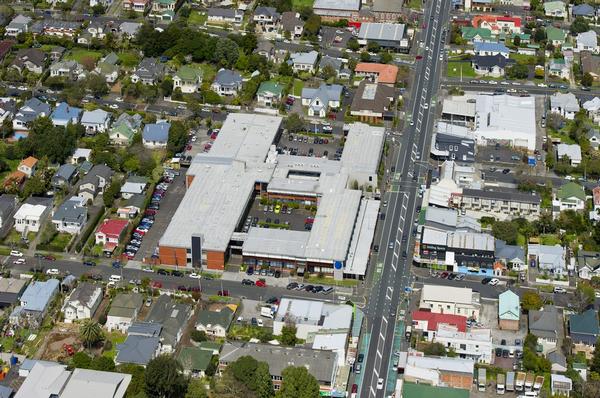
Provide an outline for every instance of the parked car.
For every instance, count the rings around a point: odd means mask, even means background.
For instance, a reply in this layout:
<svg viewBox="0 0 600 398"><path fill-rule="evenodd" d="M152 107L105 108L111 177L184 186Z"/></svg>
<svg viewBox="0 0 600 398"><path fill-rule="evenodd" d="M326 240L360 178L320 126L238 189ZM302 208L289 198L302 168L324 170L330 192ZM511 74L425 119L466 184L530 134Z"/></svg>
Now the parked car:
<svg viewBox="0 0 600 398"><path fill-rule="evenodd" d="M248 279L244 279L240 282L244 285L248 285L249 286L254 285L254 282L252 280Z"/></svg>
<svg viewBox="0 0 600 398"><path fill-rule="evenodd" d="M255 283L256 286L259 287L266 287L266 282L263 280L257 280Z"/></svg>
<svg viewBox="0 0 600 398"><path fill-rule="evenodd" d="M297 288L298 287L298 283L294 282L292 282L290 283L286 286L287 291L288 290L293 290Z"/></svg>
<svg viewBox="0 0 600 398"><path fill-rule="evenodd" d="M22 257L23 255L23 253L19 251L15 250L11 250L10 252L10 256L17 257Z"/></svg>
<svg viewBox="0 0 600 398"><path fill-rule="evenodd" d="M83 264L84 266L88 266L92 267L96 266L96 263L92 261L84 261Z"/></svg>
<svg viewBox="0 0 600 398"><path fill-rule="evenodd" d="M227 297L229 296L229 291L227 290L219 290L217 293L218 296Z"/></svg>
<svg viewBox="0 0 600 398"><path fill-rule="evenodd" d="M46 272L47 275L60 275L60 271L57 269L48 269Z"/></svg>

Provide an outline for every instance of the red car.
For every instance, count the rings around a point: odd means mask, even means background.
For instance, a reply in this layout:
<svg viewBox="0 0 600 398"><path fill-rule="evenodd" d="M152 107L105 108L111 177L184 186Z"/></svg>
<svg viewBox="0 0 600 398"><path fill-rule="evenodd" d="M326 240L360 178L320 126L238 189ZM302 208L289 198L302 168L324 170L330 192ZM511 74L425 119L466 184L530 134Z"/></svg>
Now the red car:
<svg viewBox="0 0 600 398"><path fill-rule="evenodd" d="M217 138L218 134L219 133L213 132L210 137L213 141L214 140Z"/></svg>
<svg viewBox="0 0 600 398"><path fill-rule="evenodd" d="M192 145L187 145L186 150L190 151L192 149Z"/></svg>
<svg viewBox="0 0 600 398"><path fill-rule="evenodd" d="M229 294L228 290L219 290L217 294L218 294L218 296L228 297L229 295Z"/></svg>
<svg viewBox="0 0 600 398"><path fill-rule="evenodd" d="M259 287L266 287L266 282L262 280L257 280L255 283L256 286Z"/></svg>
<svg viewBox="0 0 600 398"><path fill-rule="evenodd" d="M421 55L417 55L416 58L416 60L421 60L423 57Z"/></svg>
<svg viewBox="0 0 600 398"><path fill-rule="evenodd" d="M314 223L314 218L310 217L307 217L305 220L305 224L310 224Z"/></svg>
<svg viewBox="0 0 600 398"><path fill-rule="evenodd" d="M155 288L162 288L162 286L163 286L161 282L157 281L153 281L151 284L152 287Z"/></svg>
<svg viewBox="0 0 600 398"><path fill-rule="evenodd" d="M155 215L159 212L156 210L152 209L149 209L145 210L144 214L147 215Z"/></svg>
<svg viewBox="0 0 600 398"><path fill-rule="evenodd" d="M146 234L146 231L143 231L139 229L135 229L134 232L139 234L143 236Z"/></svg>

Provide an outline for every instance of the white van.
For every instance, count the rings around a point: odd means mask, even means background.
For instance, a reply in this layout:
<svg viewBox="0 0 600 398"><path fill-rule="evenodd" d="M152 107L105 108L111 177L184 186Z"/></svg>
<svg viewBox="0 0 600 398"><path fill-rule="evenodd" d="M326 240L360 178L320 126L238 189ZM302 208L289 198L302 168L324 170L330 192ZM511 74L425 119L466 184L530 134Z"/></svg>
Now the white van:
<svg viewBox="0 0 600 398"><path fill-rule="evenodd" d="M261 307L261 316L273 319L273 311L271 307L265 306L263 307Z"/></svg>
<svg viewBox="0 0 600 398"><path fill-rule="evenodd" d="M117 275L111 275L109 279L110 282L114 282L117 283L121 281L121 276Z"/></svg>

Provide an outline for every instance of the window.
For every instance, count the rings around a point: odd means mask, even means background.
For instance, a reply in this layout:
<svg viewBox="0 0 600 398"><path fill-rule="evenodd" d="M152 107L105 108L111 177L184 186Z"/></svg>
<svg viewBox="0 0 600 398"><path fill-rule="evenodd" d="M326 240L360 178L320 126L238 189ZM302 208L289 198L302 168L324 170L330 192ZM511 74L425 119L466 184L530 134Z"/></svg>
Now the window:
<svg viewBox="0 0 600 398"><path fill-rule="evenodd" d="M466 344L460 344L460 349L462 350L466 350Z"/></svg>

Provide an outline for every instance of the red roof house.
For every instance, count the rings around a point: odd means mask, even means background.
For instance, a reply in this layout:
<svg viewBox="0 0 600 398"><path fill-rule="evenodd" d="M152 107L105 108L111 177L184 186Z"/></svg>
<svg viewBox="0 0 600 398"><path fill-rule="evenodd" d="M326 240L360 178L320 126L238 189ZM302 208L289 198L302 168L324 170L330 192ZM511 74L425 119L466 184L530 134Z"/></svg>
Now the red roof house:
<svg viewBox="0 0 600 398"><path fill-rule="evenodd" d="M434 313L426 311L414 311L412 314L412 324L415 329L423 332L423 336L428 338L428 340L433 340L435 333L440 325L445 325L455 327L460 332L466 332L466 323L467 319L465 316L449 314Z"/></svg>
<svg viewBox="0 0 600 398"><path fill-rule="evenodd" d="M112 252L120 242L124 235L130 221L121 219L105 219L97 230L95 236L95 243L98 245L103 245L103 251Z"/></svg>

